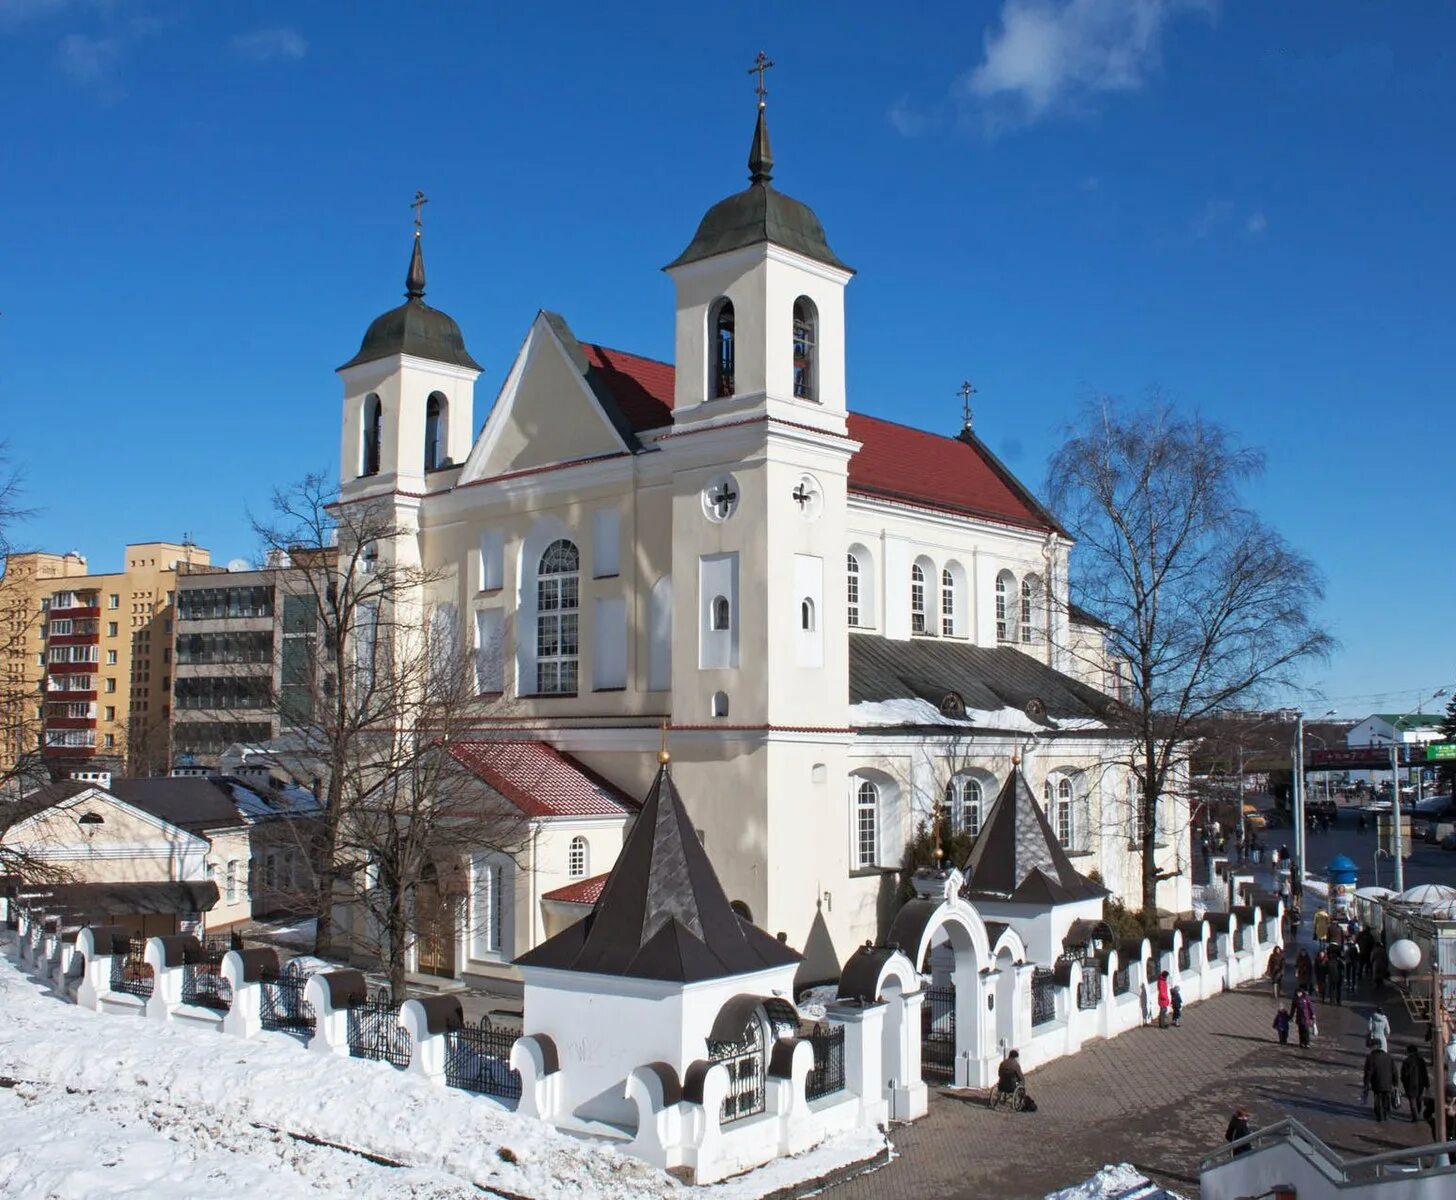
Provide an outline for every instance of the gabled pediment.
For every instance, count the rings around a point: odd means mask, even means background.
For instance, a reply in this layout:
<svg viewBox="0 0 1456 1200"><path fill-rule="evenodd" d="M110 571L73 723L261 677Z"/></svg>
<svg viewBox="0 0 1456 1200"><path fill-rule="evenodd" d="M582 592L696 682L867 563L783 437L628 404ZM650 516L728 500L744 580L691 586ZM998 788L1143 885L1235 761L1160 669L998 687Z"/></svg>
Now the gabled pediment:
<svg viewBox="0 0 1456 1200"><path fill-rule="evenodd" d="M640 446L609 392L594 385L593 371L584 352L564 320L559 315L539 311L466 462L460 484L538 468L635 452Z"/></svg>

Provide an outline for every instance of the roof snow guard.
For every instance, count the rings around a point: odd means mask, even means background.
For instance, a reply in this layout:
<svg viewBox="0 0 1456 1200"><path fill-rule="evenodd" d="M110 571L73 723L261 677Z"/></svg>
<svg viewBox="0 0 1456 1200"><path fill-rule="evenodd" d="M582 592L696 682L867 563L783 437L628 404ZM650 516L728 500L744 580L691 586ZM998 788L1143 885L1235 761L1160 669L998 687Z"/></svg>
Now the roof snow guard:
<svg viewBox="0 0 1456 1200"><path fill-rule="evenodd" d="M991 809L962 872L968 877L961 893L965 898L1007 901L1039 905L1055 905L1106 896L1107 890L1085 878L1073 867L1018 767L1008 778Z"/></svg>
<svg viewBox="0 0 1456 1200"><path fill-rule="evenodd" d="M664 764L590 915L515 960L516 965L687 983L747 974L800 961L800 954L738 916L731 908Z"/></svg>

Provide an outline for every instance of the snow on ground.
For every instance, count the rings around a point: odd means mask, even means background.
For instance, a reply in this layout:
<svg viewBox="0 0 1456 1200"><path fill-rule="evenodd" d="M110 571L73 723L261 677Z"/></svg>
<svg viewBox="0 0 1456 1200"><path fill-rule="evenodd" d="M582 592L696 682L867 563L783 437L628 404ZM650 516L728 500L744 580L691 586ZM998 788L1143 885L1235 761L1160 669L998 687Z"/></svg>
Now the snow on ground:
<svg viewBox="0 0 1456 1200"><path fill-rule="evenodd" d="M592 1200L663 1197L748 1200L871 1157L885 1144L881 1135L852 1135L714 1187L691 1189L599 1142L565 1136L543 1123L506 1113L490 1100L431 1084L381 1063L312 1054L288 1035L269 1033L244 1041L184 1022L164 1025L125 1015L96 1014L65 1002L0 958L0 1116L8 1134L0 1154L0 1193L7 1197L200 1195L218 1190L292 1197L338 1196L443 1200L479 1195L482 1187L540 1200L570 1197Z"/></svg>
<svg viewBox="0 0 1456 1200"><path fill-rule="evenodd" d="M1095 1175L1082 1183L1049 1194L1044 1200L1182 1200L1182 1198L1154 1184L1129 1164L1106 1165Z"/></svg>

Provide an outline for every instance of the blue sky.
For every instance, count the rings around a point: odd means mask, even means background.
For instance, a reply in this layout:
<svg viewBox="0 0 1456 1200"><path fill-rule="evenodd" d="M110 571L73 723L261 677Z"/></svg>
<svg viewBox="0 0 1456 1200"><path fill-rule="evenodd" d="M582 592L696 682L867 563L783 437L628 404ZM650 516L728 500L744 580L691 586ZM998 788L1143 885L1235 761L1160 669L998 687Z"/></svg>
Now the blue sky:
<svg viewBox="0 0 1456 1200"><path fill-rule="evenodd" d="M1249 499L1327 574L1326 618L1343 649L1311 678L1310 710L1406 709L1456 678L1455 565L1444 534L1456 430L1450 385L1456 251L1453 234L1456 7L1331 1L1269 5L1160 0L1007 0L954 4L539 5L0 0L0 221L10 233L0 264L0 433L28 472L32 545L83 549L97 570L117 567L123 541L191 535L221 560L255 554L245 512L264 508L270 485L336 465L340 390L332 369L352 355L370 318L399 302L409 243L409 197L425 189L429 299L456 317L485 372L477 388L480 422L537 307L561 310L581 338L670 359L673 296L658 268L684 247L707 205L743 185L754 101L746 68L760 46L779 64L768 77L777 184L815 207L838 254L860 271L849 292L851 407L954 433L962 377L977 381L977 430L1035 488L1067 419L1095 392L1136 398L1155 386L1268 451L1269 473ZM103 492L77 484L94 466L126 482Z"/></svg>

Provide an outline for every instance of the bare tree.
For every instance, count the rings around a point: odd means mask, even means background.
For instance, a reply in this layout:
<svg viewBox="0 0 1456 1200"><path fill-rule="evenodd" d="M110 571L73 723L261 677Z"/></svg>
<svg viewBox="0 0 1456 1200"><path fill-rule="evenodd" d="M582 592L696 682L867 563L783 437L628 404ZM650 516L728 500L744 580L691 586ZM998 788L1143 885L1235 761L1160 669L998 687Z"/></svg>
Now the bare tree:
<svg viewBox="0 0 1456 1200"><path fill-rule="evenodd" d="M18 561L25 551L16 541L16 528L32 514L22 504L24 480L20 471L6 468L5 445L0 442L0 798L14 799L47 781L40 746L43 725L37 706L44 702L30 675L29 639L41 621L42 614L33 597L31 580Z"/></svg>
<svg viewBox="0 0 1456 1200"><path fill-rule="evenodd" d="M1253 705L1274 692L1295 686L1298 667L1331 651L1334 641L1315 621L1312 610L1323 594L1319 572L1240 502L1239 488L1263 471L1263 454L1237 444L1228 431L1199 419L1181 417L1155 395L1144 407L1129 412L1107 397L1090 404L1050 463L1048 495L1077 545L1071 578L1070 601L1104 622L1107 654L1128 664L1120 723L1134 747L1128 765L1136 784L1140 820L1128 832L1141 845L1143 910L1155 909L1158 882L1176 872L1160 871L1154 852L1166 834L1163 799L1186 783L1188 751L1206 717Z"/></svg>

